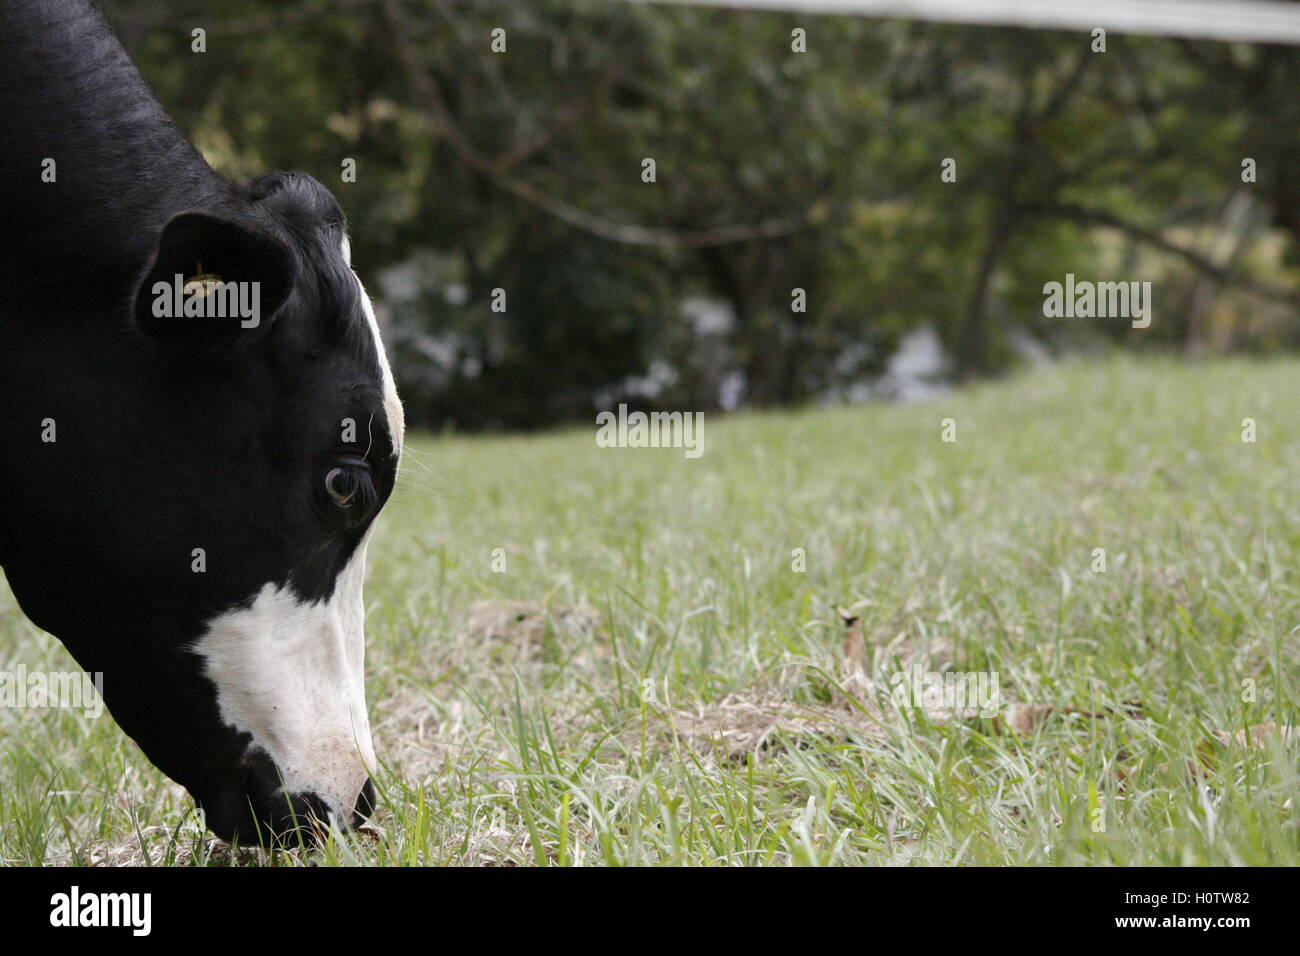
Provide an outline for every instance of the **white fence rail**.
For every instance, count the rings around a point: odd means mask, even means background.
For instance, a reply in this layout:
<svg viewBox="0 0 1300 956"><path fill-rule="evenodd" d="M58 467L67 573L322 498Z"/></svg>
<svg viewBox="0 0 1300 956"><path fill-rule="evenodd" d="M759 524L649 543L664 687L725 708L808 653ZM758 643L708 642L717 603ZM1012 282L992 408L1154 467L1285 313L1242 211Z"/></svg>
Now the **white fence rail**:
<svg viewBox="0 0 1300 956"><path fill-rule="evenodd" d="M629 2L909 19L988 25L1087 31L1100 27L1112 32L1300 45L1300 4L1275 0L623 0Z"/></svg>

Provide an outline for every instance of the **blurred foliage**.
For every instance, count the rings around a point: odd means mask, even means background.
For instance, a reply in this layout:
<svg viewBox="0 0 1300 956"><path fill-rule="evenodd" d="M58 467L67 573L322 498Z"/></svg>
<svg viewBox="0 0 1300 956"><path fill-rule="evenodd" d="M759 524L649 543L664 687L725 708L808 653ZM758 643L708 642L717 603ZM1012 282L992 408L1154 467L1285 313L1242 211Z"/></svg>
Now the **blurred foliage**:
<svg viewBox="0 0 1300 956"><path fill-rule="evenodd" d="M1104 53L1085 35L623 4L604 0L317 0L310 2L120 0L105 5L116 28L180 126L221 172L242 179L272 168L304 169L335 190L349 215L355 264L377 298L409 416L426 427L517 428L584 419L616 400L651 407L712 409L736 399L759 407L870 392L900 340L922 326L934 328L959 378L1000 372L1025 354L1114 347L1258 351L1300 345L1295 290L1300 257L1300 51L1284 48L1108 36ZM1070 272L1082 279L1154 282L1155 322L1141 331L1122 319L1044 319L1042 286ZM1257 161L1258 182L1242 183L1242 158ZM956 159L957 182L941 181L943 159ZM206 53L192 52L193 29L206 29ZM805 290L807 311L792 311L792 289ZM791 49L794 29L806 30L806 53ZM656 160L656 182L642 181L644 158ZM341 177L344 158L356 160L355 183ZM492 51L495 29L504 30L506 51Z"/></svg>

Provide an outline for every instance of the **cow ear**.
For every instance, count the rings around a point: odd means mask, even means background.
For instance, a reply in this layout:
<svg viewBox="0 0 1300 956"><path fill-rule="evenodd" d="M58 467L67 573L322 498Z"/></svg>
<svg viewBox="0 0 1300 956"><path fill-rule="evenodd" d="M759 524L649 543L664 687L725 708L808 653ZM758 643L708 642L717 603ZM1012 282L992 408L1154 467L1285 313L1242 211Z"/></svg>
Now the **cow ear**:
<svg viewBox="0 0 1300 956"><path fill-rule="evenodd" d="M242 345L254 340L288 298L295 278L293 256L283 242L253 226L201 212L183 212L165 224L152 262L137 287L133 307L135 322L167 354L176 358L205 361L238 352Z"/></svg>

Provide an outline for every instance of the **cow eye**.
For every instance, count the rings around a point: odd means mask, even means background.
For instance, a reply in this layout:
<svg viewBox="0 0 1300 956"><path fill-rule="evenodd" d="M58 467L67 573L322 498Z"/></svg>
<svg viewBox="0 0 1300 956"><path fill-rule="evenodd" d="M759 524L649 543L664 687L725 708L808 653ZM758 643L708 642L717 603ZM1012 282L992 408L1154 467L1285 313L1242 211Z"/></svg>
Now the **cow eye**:
<svg viewBox="0 0 1300 956"><path fill-rule="evenodd" d="M318 480L321 493L319 499L328 512L343 518L350 523L364 520L377 510L378 499L370 466L363 458L351 455L340 455L326 462Z"/></svg>
<svg viewBox="0 0 1300 956"><path fill-rule="evenodd" d="M355 498L360 487L360 481L356 469L350 468L335 467L328 472L325 479L326 490L333 502L340 507L348 508Z"/></svg>

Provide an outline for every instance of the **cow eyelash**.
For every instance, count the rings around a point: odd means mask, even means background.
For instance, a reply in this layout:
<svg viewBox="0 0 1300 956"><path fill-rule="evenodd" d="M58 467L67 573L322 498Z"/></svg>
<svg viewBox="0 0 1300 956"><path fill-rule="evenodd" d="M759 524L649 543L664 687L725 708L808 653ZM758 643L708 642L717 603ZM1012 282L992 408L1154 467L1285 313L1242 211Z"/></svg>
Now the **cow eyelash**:
<svg viewBox="0 0 1300 956"><path fill-rule="evenodd" d="M325 471L320 485L328 502L335 508L357 519L363 518L371 513L377 500L371 468L367 462L354 456L345 456L331 462Z"/></svg>

